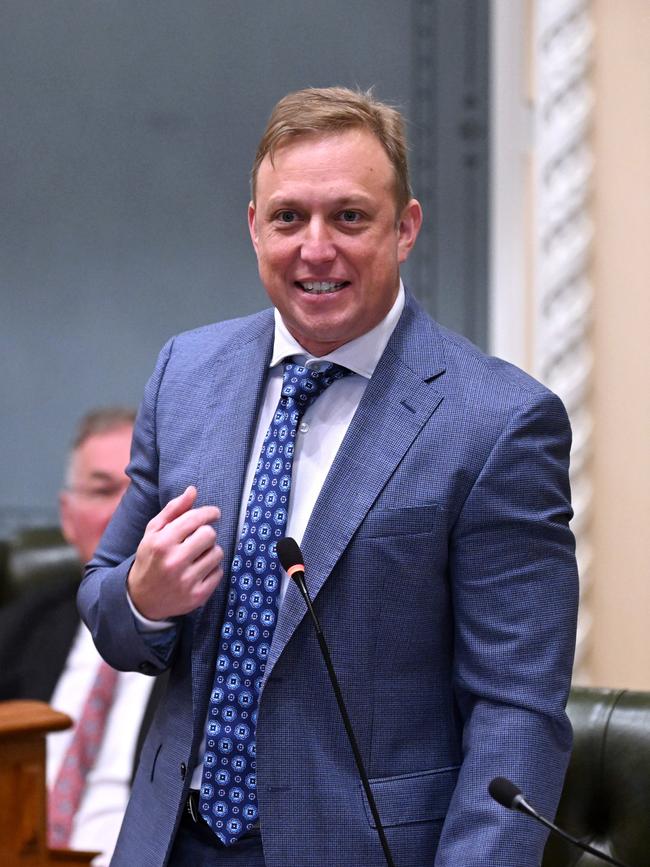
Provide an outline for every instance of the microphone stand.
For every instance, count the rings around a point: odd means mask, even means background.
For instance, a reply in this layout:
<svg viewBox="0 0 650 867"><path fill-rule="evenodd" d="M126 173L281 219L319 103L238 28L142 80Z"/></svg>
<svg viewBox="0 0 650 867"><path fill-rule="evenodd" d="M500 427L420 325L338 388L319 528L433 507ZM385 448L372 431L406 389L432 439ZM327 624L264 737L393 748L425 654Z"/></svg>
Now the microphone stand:
<svg viewBox="0 0 650 867"><path fill-rule="evenodd" d="M396 867L393 859L363 763L361 755L351 723L340 689L327 645L304 579L304 572L292 569L290 576L296 583L307 605L308 610L315 627L317 637L340 712L353 753L359 774L376 826L386 862L389 867Z"/></svg>

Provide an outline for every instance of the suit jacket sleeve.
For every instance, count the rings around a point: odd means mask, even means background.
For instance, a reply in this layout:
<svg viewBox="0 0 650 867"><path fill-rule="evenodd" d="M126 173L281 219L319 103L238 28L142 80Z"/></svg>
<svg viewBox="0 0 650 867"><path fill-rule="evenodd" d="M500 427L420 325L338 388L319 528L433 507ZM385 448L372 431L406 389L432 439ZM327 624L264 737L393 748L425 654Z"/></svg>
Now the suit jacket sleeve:
<svg viewBox="0 0 650 867"><path fill-rule="evenodd" d="M503 867L535 867L541 860L546 833L522 817L508 812L486 796L486 787L493 776L506 775L524 790L532 803L545 815L554 816L571 747L571 727L564 711L571 678L578 596L573 537L568 525L571 515L568 473L570 430L564 407L553 394L538 392L515 413L494 445L459 514L450 538L450 572L455 620L454 685L463 721L463 761L435 860L436 867L499 864Z"/></svg>
<svg viewBox="0 0 650 867"><path fill-rule="evenodd" d="M134 429L130 463L127 469L131 482L107 529L93 558L87 567L78 595L79 612L90 630L99 652L106 661L118 670L137 670L147 674L157 674L169 667L176 646L178 631L175 627L163 632L145 633L139 627L128 604L126 583L136 550L148 523L162 508L158 491L158 454L156 444L156 418L158 395L172 349L173 339L161 351L156 368L147 384Z"/></svg>

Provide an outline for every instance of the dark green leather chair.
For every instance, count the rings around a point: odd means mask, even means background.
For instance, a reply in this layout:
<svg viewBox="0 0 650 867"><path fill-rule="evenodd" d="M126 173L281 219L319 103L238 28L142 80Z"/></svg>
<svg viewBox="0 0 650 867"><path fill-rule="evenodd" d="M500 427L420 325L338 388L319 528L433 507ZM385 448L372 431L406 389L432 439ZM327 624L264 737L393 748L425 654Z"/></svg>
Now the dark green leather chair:
<svg viewBox="0 0 650 867"><path fill-rule="evenodd" d="M556 820L556 824L576 837L632 867L650 867L650 692L576 687L572 689L568 710L574 729L574 748ZM542 867L599 867L603 862L552 835L547 845Z"/></svg>
<svg viewBox="0 0 650 867"><path fill-rule="evenodd" d="M19 596L30 588L42 583L54 580L63 580L79 573L80 568L76 552L64 541L58 528L52 527L31 527L14 531L5 538L0 540L0 604L6 604Z"/></svg>

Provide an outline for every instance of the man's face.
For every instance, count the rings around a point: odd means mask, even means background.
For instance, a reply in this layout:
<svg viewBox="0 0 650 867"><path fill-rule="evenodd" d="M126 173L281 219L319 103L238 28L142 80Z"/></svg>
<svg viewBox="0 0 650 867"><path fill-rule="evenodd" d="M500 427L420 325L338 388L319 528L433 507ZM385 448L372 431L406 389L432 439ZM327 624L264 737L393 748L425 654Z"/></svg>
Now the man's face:
<svg viewBox="0 0 650 867"><path fill-rule="evenodd" d="M258 170L255 202L249 205L249 226L257 257L261 280L292 335L312 354L319 357L369 331L383 319L395 301L399 286L399 265L409 256L421 225L421 208L413 198L398 215L396 211L394 169L380 142L368 130L357 128L326 136L304 135L278 148L272 161L267 154Z"/></svg>
<svg viewBox="0 0 650 867"><path fill-rule="evenodd" d="M72 453L68 488L60 493L59 501L62 532L67 542L76 548L82 563L89 561L129 482L124 470L129 460L132 426L124 426L113 430L90 436Z"/></svg>

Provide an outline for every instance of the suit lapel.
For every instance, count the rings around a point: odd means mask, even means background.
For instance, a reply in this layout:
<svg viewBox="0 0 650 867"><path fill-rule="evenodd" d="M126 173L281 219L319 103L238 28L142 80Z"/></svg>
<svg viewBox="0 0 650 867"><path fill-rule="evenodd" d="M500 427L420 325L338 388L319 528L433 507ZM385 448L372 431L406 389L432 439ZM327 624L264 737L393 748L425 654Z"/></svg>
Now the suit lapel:
<svg viewBox="0 0 650 867"><path fill-rule="evenodd" d="M430 381L444 370L441 343L435 324L410 300L370 381L330 470L308 523L302 545L306 566L306 580L313 599L317 595L377 497L420 431L442 400L442 394ZM265 683L277 660L306 612L306 606L296 587L291 582L282 604L264 677Z"/></svg>
<svg viewBox="0 0 650 867"><path fill-rule="evenodd" d="M217 528L219 543L224 551L224 578L205 605L189 616L193 624L192 659L193 698L195 718L203 720L205 712L205 695L213 676L213 661L229 582L230 564L233 558L244 479L259 408L263 394L273 345L273 316L270 311L261 318L257 332L247 338L247 342L231 347L216 359L213 374L202 393L204 401L198 410L206 415L197 485L201 503L217 504L222 512Z"/></svg>

